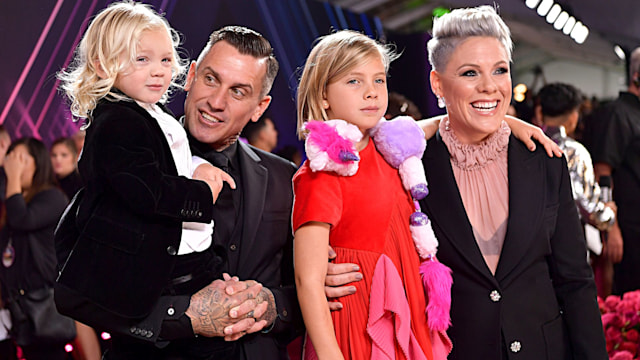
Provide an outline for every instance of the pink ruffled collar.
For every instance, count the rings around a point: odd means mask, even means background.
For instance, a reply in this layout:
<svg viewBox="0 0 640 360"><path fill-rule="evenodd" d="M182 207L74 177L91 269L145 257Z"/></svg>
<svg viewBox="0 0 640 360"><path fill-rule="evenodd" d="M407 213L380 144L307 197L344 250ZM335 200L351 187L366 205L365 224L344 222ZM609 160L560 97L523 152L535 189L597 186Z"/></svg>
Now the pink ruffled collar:
<svg viewBox="0 0 640 360"><path fill-rule="evenodd" d="M498 131L490 135L487 139L480 143L476 144L463 144L457 137L453 130L448 126L449 120L446 118L440 122L440 134L450 153L452 162L455 166L463 170L472 170L484 167L499 157L501 153L507 150L511 130L504 120Z"/></svg>

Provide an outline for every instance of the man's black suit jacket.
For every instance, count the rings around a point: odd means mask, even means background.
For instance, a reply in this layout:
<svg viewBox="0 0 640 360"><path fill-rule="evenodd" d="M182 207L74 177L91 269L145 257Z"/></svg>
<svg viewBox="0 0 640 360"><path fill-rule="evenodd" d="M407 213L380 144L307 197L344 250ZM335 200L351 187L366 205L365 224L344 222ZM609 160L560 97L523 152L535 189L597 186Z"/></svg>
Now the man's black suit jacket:
<svg viewBox="0 0 640 360"><path fill-rule="evenodd" d="M292 179L296 169L292 163L284 159L246 144L239 142L237 152L240 168L241 186L242 192L242 229L240 239L219 239L214 235L214 241L217 245L226 246L234 244L233 250L228 249L229 259L227 271L243 280L256 280L271 290L274 295L277 308L278 316L270 332L246 335L238 341L243 347L243 351L246 359L260 359L273 360L286 358L286 344L302 331L302 320L294 284L293 261L293 238L291 226L291 216L293 200ZM206 147L190 138L194 154L210 160L211 152L197 152Z"/></svg>
<svg viewBox="0 0 640 360"><path fill-rule="evenodd" d="M432 222L434 231L439 241L438 259L453 270L453 279L451 314L452 325L448 332L453 342L453 349L449 359L501 359L504 353L511 359L536 360L545 359L607 359L604 337L596 299L596 291L591 269L586 260L586 247L571 189L566 160L562 158L549 159L540 145L535 152L531 152L512 136L508 148L509 213L507 231L495 277L489 270L478 247L465 211L452 169L448 151L439 134L429 140L423 160L431 193L421 203Z"/></svg>

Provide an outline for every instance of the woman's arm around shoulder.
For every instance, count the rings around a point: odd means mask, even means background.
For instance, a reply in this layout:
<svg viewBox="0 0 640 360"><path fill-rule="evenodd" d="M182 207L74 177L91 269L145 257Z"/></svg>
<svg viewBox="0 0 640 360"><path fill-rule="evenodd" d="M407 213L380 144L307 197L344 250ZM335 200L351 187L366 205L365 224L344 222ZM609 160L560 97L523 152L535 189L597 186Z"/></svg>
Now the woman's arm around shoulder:
<svg viewBox="0 0 640 360"><path fill-rule="evenodd" d="M562 156L562 151L555 142L545 135L543 131L538 127L516 118L508 115L504 117L505 119L515 137L524 143L527 148L531 151L535 151L536 145L533 139L535 139L543 145L549 157L557 156L558 157ZM418 123L423 130L427 140L434 136L438 129L440 121L444 119L447 115L441 115L427 119L419 120Z"/></svg>

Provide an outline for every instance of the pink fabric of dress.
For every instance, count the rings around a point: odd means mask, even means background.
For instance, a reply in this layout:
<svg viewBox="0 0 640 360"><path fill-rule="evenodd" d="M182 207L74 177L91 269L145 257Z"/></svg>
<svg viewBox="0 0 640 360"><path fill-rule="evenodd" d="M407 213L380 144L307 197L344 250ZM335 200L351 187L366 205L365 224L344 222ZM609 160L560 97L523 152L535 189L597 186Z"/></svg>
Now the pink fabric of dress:
<svg viewBox="0 0 640 360"><path fill-rule="evenodd" d="M472 226L474 235L483 256L491 272L495 274L506 233L508 216L508 183L507 148L511 131L504 120L500 129L478 144L464 144L459 141L454 132L447 124L449 119L440 122L440 134L451 155L452 168L467 215Z"/></svg>
<svg viewBox="0 0 640 360"><path fill-rule="evenodd" d="M310 221L317 221L331 224L330 243L337 254L336 263L357 263L360 267L364 279L353 284L357 290L355 294L341 298L345 309L331 313L339 346L346 359L372 359L372 340L367 327L370 317L376 324L371 330L375 338L392 339L393 346L389 350L389 342L378 342L375 358L384 358L390 352L391 358L404 359L412 354L422 352L421 358L434 359L433 352L449 354L450 342L445 334L433 333L429 330L425 313L426 302L424 289L418 272L420 260L415 249L409 228L409 218L414 209L410 194L403 189L398 171L387 164L370 140L367 146L360 152L360 162L358 171L354 176L346 177L329 172L312 172L306 162L294 177L295 199L293 217L293 230ZM310 353L305 350L305 358L309 358ZM446 355L435 359L444 360ZM307 350L311 343L307 341Z"/></svg>

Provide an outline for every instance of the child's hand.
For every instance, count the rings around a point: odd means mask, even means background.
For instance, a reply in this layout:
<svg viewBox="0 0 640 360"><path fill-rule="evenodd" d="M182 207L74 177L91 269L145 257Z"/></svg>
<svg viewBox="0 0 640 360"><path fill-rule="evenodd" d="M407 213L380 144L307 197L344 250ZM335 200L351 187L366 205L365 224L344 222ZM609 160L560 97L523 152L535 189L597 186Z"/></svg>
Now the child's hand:
<svg viewBox="0 0 640 360"><path fill-rule="evenodd" d="M235 182L231 176L222 170L207 163L205 163L198 166L194 171L192 177L194 179L205 181L209 186L211 190L213 196L214 204L223 187L223 183L227 182L232 189L236 188Z"/></svg>
<svg viewBox="0 0 640 360"><path fill-rule="evenodd" d="M542 129L534 125L530 124L511 116L507 115L505 119L511 129L514 136L525 144L530 151L535 151L536 145L532 139L538 140L544 147L549 157L562 157L563 152L555 142L545 135Z"/></svg>

